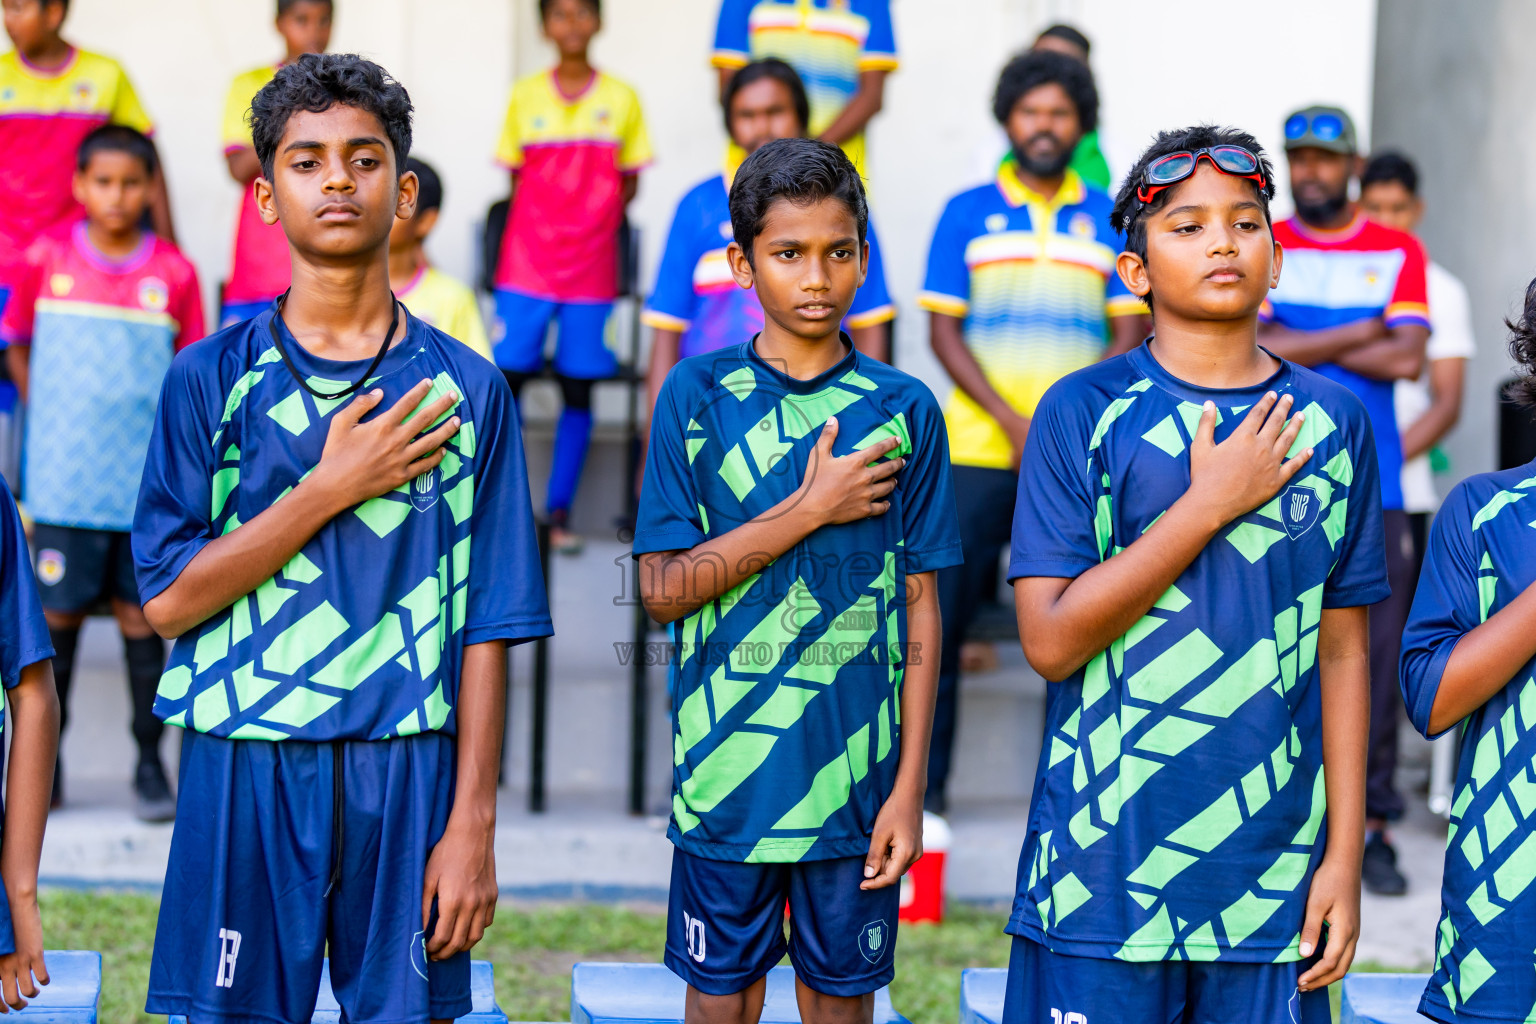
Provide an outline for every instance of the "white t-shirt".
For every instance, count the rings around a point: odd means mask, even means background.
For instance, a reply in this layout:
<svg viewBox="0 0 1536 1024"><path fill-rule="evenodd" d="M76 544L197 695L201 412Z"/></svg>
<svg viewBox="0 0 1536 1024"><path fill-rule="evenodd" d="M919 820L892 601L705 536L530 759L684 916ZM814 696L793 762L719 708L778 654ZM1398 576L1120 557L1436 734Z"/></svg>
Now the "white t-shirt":
<svg viewBox="0 0 1536 1024"><path fill-rule="evenodd" d="M1465 286L1445 268L1432 261L1428 265L1427 288L1432 331L1427 346L1427 362L1455 358L1470 359L1475 355L1475 343L1469 297ZM1409 513L1432 512L1439 506L1439 500L1435 491L1428 455L1424 454L1404 463L1401 474L1404 508ZM1427 368L1419 380L1398 380L1394 392L1395 415L1401 432L1431 407L1432 402Z"/></svg>

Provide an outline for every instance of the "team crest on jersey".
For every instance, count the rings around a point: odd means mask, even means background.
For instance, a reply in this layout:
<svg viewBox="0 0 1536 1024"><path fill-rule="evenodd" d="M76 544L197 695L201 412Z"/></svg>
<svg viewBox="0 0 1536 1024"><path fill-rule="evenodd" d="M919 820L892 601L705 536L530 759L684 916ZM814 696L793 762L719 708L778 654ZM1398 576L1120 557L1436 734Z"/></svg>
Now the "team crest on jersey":
<svg viewBox="0 0 1536 1024"><path fill-rule="evenodd" d="M73 96L75 104L80 107L86 107L92 103L95 92L94 85L88 81L82 81L75 86Z"/></svg>
<svg viewBox="0 0 1536 1024"><path fill-rule="evenodd" d="M1312 487L1304 485L1291 485L1282 492L1280 498L1280 513L1285 530L1292 540L1298 539L1314 526L1320 517L1322 504L1317 493Z"/></svg>
<svg viewBox="0 0 1536 1024"><path fill-rule="evenodd" d="M860 931L858 942L861 955L872 964L877 964L885 958L889 944L890 931L886 923L882 920L866 924Z"/></svg>
<svg viewBox="0 0 1536 1024"><path fill-rule="evenodd" d="M1079 211L1070 218L1068 225L1068 230L1071 235L1085 239L1094 239L1096 235L1096 228L1093 217L1085 211Z"/></svg>
<svg viewBox="0 0 1536 1024"><path fill-rule="evenodd" d="M61 551L49 548L41 550L38 554L36 570L39 581L44 584L50 586L58 584L65 576L65 557Z"/></svg>
<svg viewBox="0 0 1536 1024"><path fill-rule="evenodd" d="M69 294L73 287L74 280L72 276L64 273L53 273L49 280L50 290L55 297L62 297Z"/></svg>
<svg viewBox="0 0 1536 1024"><path fill-rule="evenodd" d="M610 111L605 108L600 108L595 113L595 120L597 124L604 125L608 123L611 116Z"/></svg>
<svg viewBox="0 0 1536 1024"><path fill-rule="evenodd" d="M167 308L169 299L168 288L165 282L157 277L149 276L140 280L137 292L138 302L143 309L153 312L162 312Z"/></svg>
<svg viewBox="0 0 1536 1024"><path fill-rule="evenodd" d="M438 471L436 467L415 478L409 485L412 504L419 511L425 512L437 502L439 494L438 481Z"/></svg>
<svg viewBox="0 0 1536 1024"><path fill-rule="evenodd" d="M994 213L985 217L984 224L986 230L990 233L997 233L1006 229L1008 222L1008 218L1006 214L1002 213Z"/></svg>

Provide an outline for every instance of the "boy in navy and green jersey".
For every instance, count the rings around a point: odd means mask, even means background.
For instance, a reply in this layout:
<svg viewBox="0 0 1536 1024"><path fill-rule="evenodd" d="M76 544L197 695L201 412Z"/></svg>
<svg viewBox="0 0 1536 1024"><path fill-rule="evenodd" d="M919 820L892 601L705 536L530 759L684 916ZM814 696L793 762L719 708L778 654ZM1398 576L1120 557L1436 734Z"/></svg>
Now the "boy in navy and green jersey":
<svg viewBox="0 0 1536 1024"><path fill-rule="evenodd" d="M675 772L670 837L676 846L665 962L691 985L688 1020L752 1020L764 976L786 951L783 922L786 898L794 913L789 952L816 1022L853 1008L892 977L898 878L920 851L921 811L938 642L934 571L960 558L942 415L925 385L857 351L838 328L864 273L867 211L856 170L838 148L802 138L766 143L742 165L731 190L732 266L738 284L754 287L765 312L764 330L735 347L683 359L668 376L655 411L634 550L642 560L642 592L651 613L672 626Z"/></svg>
<svg viewBox="0 0 1536 1024"><path fill-rule="evenodd" d="M1445 862L1435 968L1417 1009L1426 1017L1443 1022L1522 1022L1536 1019L1536 958L1531 937L1536 931L1536 815L1536 616L1532 610L1536 552L1530 541L1536 464L1471 477L1453 489L1434 518L1426 560L1402 641L1401 684L1411 720L1429 737L1460 726L1460 755ZM1522 317L1514 325L1511 352L1523 373L1511 396L1528 408L1536 404L1536 281L1527 290Z"/></svg>
<svg viewBox="0 0 1536 1024"><path fill-rule="evenodd" d="M1347 970L1357 929L1367 682L1364 608L1386 592L1376 465L1368 414L1347 389L1257 348L1257 311L1281 269L1267 219L1272 173L1251 135L1202 126L1161 134L1133 170L1116 203L1113 226L1127 234L1118 273L1153 309L1155 335L1140 347L1066 377L1047 392L1033 418L1019 482L1009 577L1015 581L1024 650L1049 685L1046 728L1009 931L1015 938L1004 1020L1014 1024L1053 1019L1275 1024L1329 1020L1327 984Z"/></svg>
<svg viewBox="0 0 1536 1024"><path fill-rule="evenodd" d="M496 769L504 719L506 645L551 632L512 397L493 364L407 312L389 293L388 243L392 221L413 215L417 180L405 167L411 137L409 96L383 69L354 55L303 55L280 70L252 101L253 138L264 172L254 183L263 218L281 223L289 239L295 285L272 309L215 334L174 361L161 398L134 526L133 546L146 613L161 632L177 636L155 710L184 733L178 815L149 985L148 1012L223 1022L310 1021L327 948L332 986L350 1022L450 1020L470 1010L468 947L479 939L497 897L492 848ZM323 262L328 291L314 288Z"/></svg>

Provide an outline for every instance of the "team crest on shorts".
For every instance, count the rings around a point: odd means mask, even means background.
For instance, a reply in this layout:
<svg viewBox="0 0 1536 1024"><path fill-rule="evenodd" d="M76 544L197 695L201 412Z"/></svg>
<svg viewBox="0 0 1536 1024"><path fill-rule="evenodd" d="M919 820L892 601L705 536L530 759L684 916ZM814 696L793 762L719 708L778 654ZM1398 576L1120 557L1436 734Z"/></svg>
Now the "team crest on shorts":
<svg viewBox="0 0 1536 1024"><path fill-rule="evenodd" d="M410 949L411 965L414 971L424 980L428 978L427 969L427 956L425 948L425 931L416 931L412 937L410 943Z"/></svg>
<svg viewBox="0 0 1536 1024"><path fill-rule="evenodd" d="M1282 492L1280 498L1280 514L1286 532L1292 540L1298 539L1316 524L1322 510L1322 504L1314 488L1304 485L1291 485Z"/></svg>
<svg viewBox="0 0 1536 1024"><path fill-rule="evenodd" d="M156 276L148 276L140 280L137 291L138 302L143 309L153 312L162 312L168 307L168 288L165 282Z"/></svg>
<svg viewBox="0 0 1536 1024"><path fill-rule="evenodd" d="M37 559L37 575L40 582L50 586L58 584L65 576L65 556L60 550L50 548L39 551Z"/></svg>
<svg viewBox="0 0 1536 1024"><path fill-rule="evenodd" d="M435 467L415 478L409 485L412 504L419 511L425 512L437 502L439 494L438 480L439 470Z"/></svg>
<svg viewBox="0 0 1536 1024"><path fill-rule="evenodd" d="M871 964L878 964L885 957L890 938L888 925L882 920L866 924L860 931L858 941L860 954Z"/></svg>

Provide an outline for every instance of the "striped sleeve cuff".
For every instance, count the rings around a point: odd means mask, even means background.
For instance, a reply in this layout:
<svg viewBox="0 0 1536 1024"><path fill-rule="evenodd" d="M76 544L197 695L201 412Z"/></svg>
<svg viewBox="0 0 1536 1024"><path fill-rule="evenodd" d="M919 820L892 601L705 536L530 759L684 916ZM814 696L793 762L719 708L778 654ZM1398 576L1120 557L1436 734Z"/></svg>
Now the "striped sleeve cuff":
<svg viewBox="0 0 1536 1024"><path fill-rule="evenodd" d="M886 304L846 317L844 323L847 328L857 329L873 326L893 320L896 315L896 310L893 304Z"/></svg>
<svg viewBox="0 0 1536 1024"><path fill-rule="evenodd" d="M1387 305L1383 315L1384 322L1389 328L1401 325L1417 324L1427 328L1431 327L1428 305L1422 303L1404 302L1397 302Z"/></svg>
<svg viewBox="0 0 1536 1024"><path fill-rule="evenodd" d="M890 72L898 69L900 61L895 54L885 53L865 53L860 57L857 67L860 72L873 70Z"/></svg>
<svg viewBox="0 0 1536 1024"><path fill-rule="evenodd" d="M645 325L655 329L671 331L680 333L686 330L690 325L691 321L654 309L646 308L641 312L641 322Z"/></svg>
<svg viewBox="0 0 1536 1024"><path fill-rule="evenodd" d="M1133 315L1149 315L1150 311L1144 300L1138 296L1117 296L1106 301L1106 314L1111 318L1115 317Z"/></svg>
<svg viewBox="0 0 1536 1024"><path fill-rule="evenodd" d="M739 51L727 50L715 50L711 56L710 62L712 67L727 69L734 69L742 67L749 63L750 59L748 54Z"/></svg>
<svg viewBox="0 0 1536 1024"><path fill-rule="evenodd" d="M916 300L919 307L930 311L956 317L965 317L969 310L969 303L965 300L957 297L929 291L920 291Z"/></svg>

